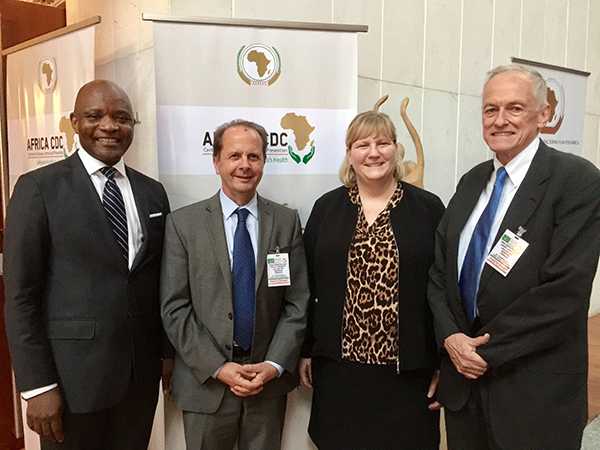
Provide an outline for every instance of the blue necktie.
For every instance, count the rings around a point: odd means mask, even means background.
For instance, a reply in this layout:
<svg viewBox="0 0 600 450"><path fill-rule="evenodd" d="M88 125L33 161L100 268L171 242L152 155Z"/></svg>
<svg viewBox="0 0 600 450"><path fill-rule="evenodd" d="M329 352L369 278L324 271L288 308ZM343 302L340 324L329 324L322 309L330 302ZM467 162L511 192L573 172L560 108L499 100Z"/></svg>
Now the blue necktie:
<svg viewBox="0 0 600 450"><path fill-rule="evenodd" d="M114 236L126 261L128 262L128 229L126 212L122 194L114 178L117 171L114 167L104 166L100 170L107 179L103 190L102 201L107 217L111 224Z"/></svg>
<svg viewBox="0 0 600 450"><path fill-rule="evenodd" d="M249 212L246 208L238 209L234 212L238 215L238 220L234 236L233 257L233 289L234 311L234 339L237 345L248 351L252 345L254 322L255 298L255 263L254 252L246 224Z"/></svg>
<svg viewBox="0 0 600 450"><path fill-rule="evenodd" d="M496 178L490 199L477 224L472 235L462 267L459 283L460 292L467 315L468 320L472 322L477 315L477 294L479 285L481 269L486 256L485 251L488 240L502 193L507 174L505 167L500 167L497 171Z"/></svg>

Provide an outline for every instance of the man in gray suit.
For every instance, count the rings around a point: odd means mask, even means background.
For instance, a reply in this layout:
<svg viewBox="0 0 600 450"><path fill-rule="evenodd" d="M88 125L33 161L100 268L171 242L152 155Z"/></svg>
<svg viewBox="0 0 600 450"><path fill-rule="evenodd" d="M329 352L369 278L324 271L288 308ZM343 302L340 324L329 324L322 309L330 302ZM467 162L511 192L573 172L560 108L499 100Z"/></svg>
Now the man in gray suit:
<svg viewBox="0 0 600 450"><path fill-rule="evenodd" d="M256 189L261 179L266 156L267 134L263 127L248 121L238 120L221 125L215 132L213 162L222 184L221 190L213 197L175 211L167 218L161 281L161 303L163 322L167 333L176 350L172 389L173 398L183 411L187 449L231 450L237 442L239 450L270 450L280 448L287 393L296 385L295 371L306 326L306 311L309 294L300 223L296 212L256 195Z"/></svg>

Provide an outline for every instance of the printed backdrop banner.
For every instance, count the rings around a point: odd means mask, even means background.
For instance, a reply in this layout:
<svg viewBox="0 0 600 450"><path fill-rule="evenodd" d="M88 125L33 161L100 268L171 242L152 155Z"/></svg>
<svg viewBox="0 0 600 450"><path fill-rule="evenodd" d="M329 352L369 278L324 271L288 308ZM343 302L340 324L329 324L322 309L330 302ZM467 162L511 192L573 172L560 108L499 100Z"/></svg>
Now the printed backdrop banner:
<svg viewBox="0 0 600 450"><path fill-rule="evenodd" d="M71 154L73 150L74 134L69 119L78 89L85 83L94 79L94 27L90 26L23 49L7 56L7 109L9 178L10 192L21 174L64 158Z"/></svg>
<svg viewBox="0 0 600 450"><path fill-rule="evenodd" d="M537 64L530 65L523 61L518 61L519 64L529 66L539 72L545 79L548 87L547 94L547 99L550 106L550 119L546 127L542 129L542 139L548 144L558 149L579 155L583 155L583 138L587 75L582 73L577 73L552 67L543 67Z"/></svg>
<svg viewBox="0 0 600 450"><path fill-rule="evenodd" d="M357 92L357 33L346 32L264 28L164 22L154 22L159 174L168 191L173 206L178 207L213 195L220 185L212 164L213 130L221 124L239 118L251 120L265 127L269 138L266 164L259 192L265 196L299 209L304 220L317 196L339 184L337 175L345 150L345 130L356 112Z"/></svg>

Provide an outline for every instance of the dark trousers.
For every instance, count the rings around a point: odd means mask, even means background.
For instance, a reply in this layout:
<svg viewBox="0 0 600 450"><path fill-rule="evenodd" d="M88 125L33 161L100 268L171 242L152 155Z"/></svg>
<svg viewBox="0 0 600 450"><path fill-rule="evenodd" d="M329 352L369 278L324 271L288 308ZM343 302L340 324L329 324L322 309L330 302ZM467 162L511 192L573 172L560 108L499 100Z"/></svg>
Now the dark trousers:
<svg viewBox="0 0 600 450"><path fill-rule="evenodd" d="M141 383L132 381L125 396L117 405L110 408L90 413L76 414L66 410L63 416L63 425L65 433L65 440L63 444L58 444L41 439L41 450L147 450L158 398L158 381Z"/></svg>
<svg viewBox="0 0 600 450"><path fill-rule="evenodd" d="M445 409L445 416L448 446L448 450L501 450L494 442L492 434L489 429L489 425L485 419L484 410L482 404L482 392L478 386L474 385L469 399L466 405L460 410L455 412Z"/></svg>

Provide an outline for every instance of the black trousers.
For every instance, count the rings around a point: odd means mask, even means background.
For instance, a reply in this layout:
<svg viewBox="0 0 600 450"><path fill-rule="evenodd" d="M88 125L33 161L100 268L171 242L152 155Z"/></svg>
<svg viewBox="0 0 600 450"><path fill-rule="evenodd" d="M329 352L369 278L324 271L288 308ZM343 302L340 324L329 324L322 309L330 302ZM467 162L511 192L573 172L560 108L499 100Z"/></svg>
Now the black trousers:
<svg viewBox="0 0 600 450"><path fill-rule="evenodd" d="M445 409L445 417L448 446L448 450L500 450L500 448L495 444L487 422L484 417L484 413L482 405L482 397L483 393L476 383L473 387L470 397L466 405L460 410L455 412Z"/></svg>
<svg viewBox="0 0 600 450"><path fill-rule="evenodd" d="M76 414L66 410L63 416L63 426L65 433L65 442L60 444L41 439L41 450L147 450L158 398L158 380L154 381L137 382L132 379L131 383L125 396L119 403L110 408L90 413Z"/></svg>

